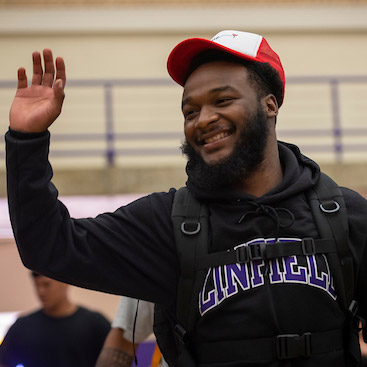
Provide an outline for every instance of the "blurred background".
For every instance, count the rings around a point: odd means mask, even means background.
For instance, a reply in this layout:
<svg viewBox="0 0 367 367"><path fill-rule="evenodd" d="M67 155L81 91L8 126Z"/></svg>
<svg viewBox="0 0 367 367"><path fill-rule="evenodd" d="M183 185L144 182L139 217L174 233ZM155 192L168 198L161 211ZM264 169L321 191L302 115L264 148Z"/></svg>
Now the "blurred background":
<svg viewBox="0 0 367 367"><path fill-rule="evenodd" d="M182 138L182 122L180 104L182 89L170 80L166 70L167 57L173 47L185 38L198 37L210 38L223 28L261 33L280 56L286 73L285 103L281 108L277 124L279 139L299 144L304 154L316 160L339 184L353 188L364 195L367 190L367 107L367 1L319 0L248 0L165 0L0 0L0 126L4 134L8 128L8 113L15 92L17 67L24 66L31 77L31 52L51 47L55 56L64 56L67 69L66 97L62 115L51 128L51 162L54 168L54 182L73 216L93 216L102 211L110 211L146 193L178 187L185 183L185 161L179 149ZM4 138L0 136L0 311L7 317L0 335L16 314L30 311L38 306L27 270L22 265L16 250L9 222L6 201ZM112 320L117 307L119 297L75 288L72 297L78 303L102 312Z"/></svg>

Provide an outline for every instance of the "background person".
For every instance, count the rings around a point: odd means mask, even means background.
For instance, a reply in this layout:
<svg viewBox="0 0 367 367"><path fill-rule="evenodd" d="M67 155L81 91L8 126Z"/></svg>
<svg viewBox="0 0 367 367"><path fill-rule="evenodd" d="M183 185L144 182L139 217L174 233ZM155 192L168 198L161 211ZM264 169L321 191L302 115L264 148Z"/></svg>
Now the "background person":
<svg viewBox="0 0 367 367"><path fill-rule="evenodd" d="M134 353L139 344L145 341L153 333L154 311L154 304L145 301L133 299L128 297L121 297L119 305L114 319L112 323L112 327L106 339L103 347L96 363L96 367L130 367L134 359ZM165 367L167 366L163 360L159 349L156 347L153 353L151 366L156 367L158 366ZM133 340L135 343L135 350Z"/></svg>
<svg viewBox="0 0 367 367"><path fill-rule="evenodd" d="M10 367L21 365L25 367L94 367L95 363L104 341L110 329L110 322L101 314L76 305L70 299L68 295L69 285L32 272L35 290L41 304L41 309L33 313L18 318L8 331L0 347L0 365Z"/></svg>

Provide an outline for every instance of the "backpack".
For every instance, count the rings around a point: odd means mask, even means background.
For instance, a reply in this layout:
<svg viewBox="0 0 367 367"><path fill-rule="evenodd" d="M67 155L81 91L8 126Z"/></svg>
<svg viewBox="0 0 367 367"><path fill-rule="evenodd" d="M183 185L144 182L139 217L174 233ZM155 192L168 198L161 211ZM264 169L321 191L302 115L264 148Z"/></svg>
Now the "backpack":
<svg viewBox="0 0 367 367"><path fill-rule="evenodd" d="M187 187L180 188L175 195L171 216L181 269L181 274L178 286L175 315L169 310L157 304L155 308L154 332L160 349L169 366L195 367L196 363L190 352L190 335L194 330L198 315L198 295L205 278L208 268L221 265L245 262L256 259L267 259L295 255L310 255L321 253L326 254L335 285L339 305L347 316L346 328L337 335L321 333L306 333L302 335L279 335L275 340L275 354L278 359L285 359L311 356L314 349L320 352L332 351L335 346L342 339L348 366L358 366L361 361L358 334L360 320L357 316L357 304L354 298L356 271L348 242L348 222L345 204L340 187L329 177L322 172L318 183L312 188L306 194L319 235L320 239L306 238L299 241L240 247L236 250L208 253L210 231L209 212L205 204L198 201L191 195ZM250 347L262 354L266 353L264 348L265 342L269 344L269 338L257 346L252 343ZM270 341L271 349L273 349L274 342ZM270 350L270 355L274 354L274 350Z"/></svg>

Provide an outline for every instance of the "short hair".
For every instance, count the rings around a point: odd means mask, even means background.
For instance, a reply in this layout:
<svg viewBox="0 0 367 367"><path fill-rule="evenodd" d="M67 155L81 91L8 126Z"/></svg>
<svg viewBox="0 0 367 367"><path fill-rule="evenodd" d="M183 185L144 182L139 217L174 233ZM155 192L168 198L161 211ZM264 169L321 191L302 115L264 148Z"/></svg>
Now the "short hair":
<svg viewBox="0 0 367 367"><path fill-rule="evenodd" d="M226 61L241 64L249 71L249 79L253 82L256 87L258 95L262 97L272 93L277 100L278 106L281 106L283 99L283 88L284 86L277 71L268 63L262 63L254 61L246 60L220 50L206 50L198 55L191 64L190 69L190 74L197 68L202 65L207 63L219 61Z"/></svg>

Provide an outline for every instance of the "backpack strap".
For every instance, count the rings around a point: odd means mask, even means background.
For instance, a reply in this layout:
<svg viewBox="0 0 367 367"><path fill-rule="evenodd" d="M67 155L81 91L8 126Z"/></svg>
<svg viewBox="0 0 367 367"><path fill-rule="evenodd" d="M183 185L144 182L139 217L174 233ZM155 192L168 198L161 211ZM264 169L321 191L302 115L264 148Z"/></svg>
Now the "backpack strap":
<svg viewBox="0 0 367 367"><path fill-rule="evenodd" d="M338 185L329 177L321 172L320 179L314 188L308 192L308 197L315 223L321 237L333 237L336 243L337 253L330 253L326 254L335 282L335 288L338 296L339 304L346 314L346 326L344 331L346 366L360 366L361 356L359 341L359 327L360 319L357 314L358 306L355 300L353 299L355 287L355 280L357 276L353 257L350 249L348 240L349 236L348 221L345 203L342 193Z"/></svg>
<svg viewBox="0 0 367 367"><path fill-rule="evenodd" d="M233 250L223 251L212 253L202 256L198 256L196 259L195 268L199 270L202 269L206 269L223 265L227 265L237 263L247 263L254 260L268 260L295 255L311 255L336 252L335 241L331 238L320 239L304 238L302 240L270 243L263 242L255 243L245 246L240 246Z"/></svg>
<svg viewBox="0 0 367 367"><path fill-rule="evenodd" d="M204 271L197 272L195 268L196 257L204 255L208 253L209 236L209 212L207 206L203 204L194 198L186 187L182 187L175 194L171 216L173 224L174 235L181 268L181 274L178 286L176 311L178 323L175 329L180 339L184 341L185 336L193 331L197 320L197 311L198 297L200 285L198 278L204 279L205 275Z"/></svg>
<svg viewBox="0 0 367 367"><path fill-rule="evenodd" d="M330 177L322 172L318 183L307 193L308 199L317 229L322 238L334 238L336 245L336 253L326 254L330 260L330 265L335 283L336 290L342 309L347 311L352 304L355 286L354 281L355 277L353 259L350 250L348 240L348 223L345 203L342 192L339 187Z"/></svg>
<svg viewBox="0 0 367 367"><path fill-rule="evenodd" d="M204 271L197 271L194 266L196 256L202 256L208 253L209 235L209 212L206 206L195 199L186 187L181 187L175 194L171 214L173 230L180 267L181 272L177 289L176 310L176 315L156 303L155 307L153 328L159 346L165 359L170 366L175 367L195 367L196 364L190 352L189 344L190 340L186 336L191 334L195 327L198 316L198 297L201 283L205 280L205 275Z"/></svg>

